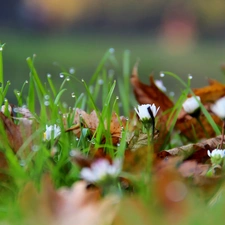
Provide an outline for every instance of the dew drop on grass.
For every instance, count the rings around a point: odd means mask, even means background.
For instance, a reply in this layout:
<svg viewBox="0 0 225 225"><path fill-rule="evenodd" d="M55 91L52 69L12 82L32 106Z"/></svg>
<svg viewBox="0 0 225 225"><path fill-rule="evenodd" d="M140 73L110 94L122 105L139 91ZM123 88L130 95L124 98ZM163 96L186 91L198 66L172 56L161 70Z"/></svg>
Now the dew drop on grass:
<svg viewBox="0 0 225 225"><path fill-rule="evenodd" d="M78 139L80 138L76 137L76 141L80 140Z"/></svg>
<svg viewBox="0 0 225 225"><path fill-rule="evenodd" d="M39 146L37 145L33 145L31 149L32 149L33 152L37 152L39 150Z"/></svg>
<svg viewBox="0 0 225 225"><path fill-rule="evenodd" d="M160 72L160 77L164 77L166 75L162 72Z"/></svg>
<svg viewBox="0 0 225 225"><path fill-rule="evenodd" d="M66 81L70 81L70 78L68 77L67 76Z"/></svg>
<svg viewBox="0 0 225 225"><path fill-rule="evenodd" d="M26 161L24 160L20 160L19 164L20 164L21 167L24 167L26 165Z"/></svg>
<svg viewBox="0 0 225 225"><path fill-rule="evenodd" d="M49 100L50 98L50 96L49 95L45 95L44 98L45 100Z"/></svg>
<svg viewBox="0 0 225 225"><path fill-rule="evenodd" d="M188 76L188 79L192 79L193 77L190 73Z"/></svg>
<svg viewBox="0 0 225 225"><path fill-rule="evenodd" d="M59 76L60 78L64 78L64 74L60 73Z"/></svg>
<svg viewBox="0 0 225 225"><path fill-rule="evenodd" d="M98 82L99 85L103 85L104 84L104 80L103 79L99 79Z"/></svg>
<svg viewBox="0 0 225 225"><path fill-rule="evenodd" d="M115 51L115 49L114 48L110 48L109 51L112 55Z"/></svg>
<svg viewBox="0 0 225 225"><path fill-rule="evenodd" d="M2 49L4 48L0 47L0 51L4 50Z"/></svg>
<svg viewBox="0 0 225 225"><path fill-rule="evenodd" d="M172 91L168 94L172 97L174 97L175 96L175 92L172 92Z"/></svg>
<svg viewBox="0 0 225 225"><path fill-rule="evenodd" d="M71 95L72 98L75 98L76 96L74 92L72 92Z"/></svg>
<svg viewBox="0 0 225 225"><path fill-rule="evenodd" d="M16 93L19 97L21 94L18 90Z"/></svg>
<svg viewBox="0 0 225 225"><path fill-rule="evenodd" d="M75 72L75 68L71 67L69 70L69 72L70 74L74 74Z"/></svg>
<svg viewBox="0 0 225 225"><path fill-rule="evenodd" d="M51 78L51 74L49 72L47 75L48 78Z"/></svg>
<svg viewBox="0 0 225 225"><path fill-rule="evenodd" d="M117 143L118 148L120 145L120 143Z"/></svg>
<svg viewBox="0 0 225 225"><path fill-rule="evenodd" d="M69 153L69 154L71 157L75 157L77 154L78 153L74 150L71 150Z"/></svg>
<svg viewBox="0 0 225 225"><path fill-rule="evenodd" d="M46 100L45 102L44 100L44 105L47 106L51 105L50 104L50 102Z"/></svg>

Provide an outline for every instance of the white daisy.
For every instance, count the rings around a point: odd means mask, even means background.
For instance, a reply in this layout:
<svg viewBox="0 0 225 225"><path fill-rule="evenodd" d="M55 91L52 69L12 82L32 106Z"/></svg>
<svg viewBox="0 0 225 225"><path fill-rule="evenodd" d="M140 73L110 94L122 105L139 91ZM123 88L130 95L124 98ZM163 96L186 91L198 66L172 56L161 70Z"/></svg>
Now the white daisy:
<svg viewBox="0 0 225 225"><path fill-rule="evenodd" d="M212 112L219 117L224 120L225 118L225 96L221 98L216 101L211 107Z"/></svg>
<svg viewBox="0 0 225 225"><path fill-rule="evenodd" d="M137 109L136 107L135 110L138 115L140 119L140 120L144 121L142 120L150 120L151 118L149 111L149 109L151 110L154 117L155 117L157 113L160 108L161 107L156 108L155 104L142 104L144 105L139 105Z"/></svg>
<svg viewBox="0 0 225 225"><path fill-rule="evenodd" d="M192 97L190 97L183 103L183 107L186 113L191 114L193 113L200 108L199 101L198 103L197 98L200 102L200 97L198 96L194 97L193 95Z"/></svg>
<svg viewBox="0 0 225 225"><path fill-rule="evenodd" d="M106 178L114 178L118 177L121 171L122 165L122 161L119 159L114 160L111 165L110 162L108 160L104 159L100 159L92 163L90 168L86 167L81 170L80 175L81 178L89 182L94 183L104 180Z"/></svg>
<svg viewBox="0 0 225 225"><path fill-rule="evenodd" d="M52 136L54 139L57 137L61 134L61 130L59 126L55 124L53 125L49 125L51 126L46 125L46 131L44 133L44 140L51 140Z"/></svg>

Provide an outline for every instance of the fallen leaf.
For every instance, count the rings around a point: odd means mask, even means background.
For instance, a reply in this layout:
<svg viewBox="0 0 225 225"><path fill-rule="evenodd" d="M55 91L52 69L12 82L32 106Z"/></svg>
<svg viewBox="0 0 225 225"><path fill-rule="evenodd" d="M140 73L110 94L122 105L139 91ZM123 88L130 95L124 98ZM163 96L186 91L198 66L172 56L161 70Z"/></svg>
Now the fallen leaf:
<svg viewBox="0 0 225 225"><path fill-rule="evenodd" d="M202 104L204 104L208 102L214 102L223 96L225 96L225 85L215 80L211 79L209 79L209 86L201 87L203 88L193 89L193 90L196 96L199 96L201 99Z"/></svg>
<svg viewBox="0 0 225 225"><path fill-rule="evenodd" d="M75 135L79 137L82 127L90 129L92 135L94 135L94 134L96 130L99 125L99 120L97 115L95 111L93 111L89 114L84 111L80 109L76 109L76 111L73 124L75 124L69 128L66 129L67 132L72 131ZM116 113L113 113L111 119L110 124L110 128L109 128L112 140L112 143L115 145L120 142L121 134L122 129L126 127L127 119L123 116L118 117ZM104 121L104 125L106 130L107 130L107 126L106 121ZM104 144L105 137L102 137L102 141Z"/></svg>
<svg viewBox="0 0 225 225"><path fill-rule="evenodd" d="M209 157L207 153L208 150L213 150L217 148L221 141L221 135L219 135L219 136L205 140L202 141L198 143L193 144L189 144L184 146L173 148L174 149L164 150L167 152L171 155L175 156L179 156L183 157L183 159L195 160L199 163L202 163L207 162L205 161L209 159ZM225 141L222 143L225 144Z"/></svg>
<svg viewBox="0 0 225 225"><path fill-rule="evenodd" d="M100 193L98 189L87 189L87 183L83 181L77 182L70 188L62 188L56 191L48 177L45 177L42 186L40 194L32 183L27 184L23 191L21 193L19 199L21 207L23 211L26 216L26 220L29 224L33 224L34 220L36 224L57 225L72 225L76 224L83 225L100 225L111 224L116 212L119 201L118 197L114 196L109 196L102 199Z"/></svg>
<svg viewBox="0 0 225 225"><path fill-rule="evenodd" d="M183 175L181 176L186 177L201 176L205 176L210 167L210 165L208 164L201 164L196 162L198 161L193 160L189 160L184 162L179 166L178 171Z"/></svg>
<svg viewBox="0 0 225 225"><path fill-rule="evenodd" d="M171 109L174 105L170 98L166 96L166 94L157 87L154 81L153 76L150 76L150 85L147 85L141 82L138 77L138 65L136 64L133 69L131 78L131 82L135 96L139 104L155 104L157 107L160 106L160 111L164 112L169 109Z"/></svg>
<svg viewBox="0 0 225 225"><path fill-rule="evenodd" d="M175 128L180 131L180 133L186 137L189 140L194 142L199 140L203 138L208 138L214 136L215 136L215 132L212 128L206 117L202 114L200 115L199 120L199 122L196 118L192 117L186 113L182 110L176 122ZM214 121L217 125L222 126L222 122L220 118L214 114L213 114L209 111L210 114Z"/></svg>
<svg viewBox="0 0 225 225"><path fill-rule="evenodd" d="M9 144L9 145L14 152L17 152L20 147L22 146L23 142L22 136L21 133L19 126L14 123L11 119L7 117L1 112L0 113L0 120L3 126L5 133L1 133L0 135L2 136L0 138L3 145L4 146L5 144ZM6 133L7 138L5 138L5 135Z"/></svg>

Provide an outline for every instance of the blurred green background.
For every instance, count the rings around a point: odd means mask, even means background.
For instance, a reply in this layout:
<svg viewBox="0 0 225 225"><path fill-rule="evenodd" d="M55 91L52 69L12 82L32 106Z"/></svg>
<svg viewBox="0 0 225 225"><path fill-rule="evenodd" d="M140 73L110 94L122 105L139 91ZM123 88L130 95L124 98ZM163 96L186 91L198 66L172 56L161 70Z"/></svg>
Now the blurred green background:
<svg viewBox="0 0 225 225"><path fill-rule="evenodd" d="M35 65L41 78L45 80L48 72L59 86L62 81L59 76L62 69L68 71L72 68L75 69L75 75L88 81L94 72L105 52L111 47L115 50L114 54L117 60L117 65L107 65L109 72L114 71L115 77L122 76L122 58L125 50L130 50L130 68L139 59L139 73L142 81L147 82L149 74L153 72L156 79L160 79L160 71L171 71L186 79L190 73L193 77L192 87L199 87L207 84L207 78L215 78L222 82L224 78L221 67L225 61L225 4L223 0L207 1L194 0L186 1L175 0L171 1L160 0L156 1L139 0L109 1L99 0L66 0L62 1L56 0L20 0L16 1L11 0L0 3L4 10L0 17L0 42L6 43L3 54L4 58L4 70L5 80L11 80L10 90L8 97L10 102L17 103L12 90L21 88L25 80L29 80L29 70L25 59L36 54ZM168 90L176 93L182 90L182 86L169 77L164 77L163 81ZM82 91L82 87L73 80L68 84L69 94L74 91L78 94Z"/></svg>

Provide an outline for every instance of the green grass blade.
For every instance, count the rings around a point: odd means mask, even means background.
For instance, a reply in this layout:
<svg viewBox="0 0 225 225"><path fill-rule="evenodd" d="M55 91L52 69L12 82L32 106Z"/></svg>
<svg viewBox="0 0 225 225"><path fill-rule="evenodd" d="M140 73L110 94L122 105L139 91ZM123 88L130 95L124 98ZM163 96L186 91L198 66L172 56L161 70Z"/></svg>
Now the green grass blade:
<svg viewBox="0 0 225 225"><path fill-rule="evenodd" d="M39 88L42 95L44 96L46 93L44 86L43 86L41 81L33 64L33 62L31 58L29 56L27 59L27 63L31 72L31 74L34 78L35 83L36 83L38 88Z"/></svg>
<svg viewBox="0 0 225 225"><path fill-rule="evenodd" d="M0 42L0 82L1 86L0 91L2 92L4 88L4 81L3 66L3 55L2 51L3 53L3 49L5 45L6 44L1 44Z"/></svg>

